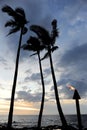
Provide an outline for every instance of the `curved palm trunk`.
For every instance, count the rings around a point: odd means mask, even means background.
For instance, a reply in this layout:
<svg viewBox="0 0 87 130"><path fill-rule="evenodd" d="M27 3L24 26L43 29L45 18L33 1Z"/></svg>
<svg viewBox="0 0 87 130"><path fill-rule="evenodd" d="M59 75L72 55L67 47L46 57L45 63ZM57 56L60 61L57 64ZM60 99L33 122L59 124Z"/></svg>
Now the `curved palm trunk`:
<svg viewBox="0 0 87 130"><path fill-rule="evenodd" d="M56 100L57 108L59 112L60 118L63 126L66 127L67 125L67 123L62 110L59 98L57 86L56 79L54 71L52 59L51 52L49 50L49 56L51 69L52 76L54 85L55 96Z"/></svg>
<svg viewBox="0 0 87 130"><path fill-rule="evenodd" d="M42 85L42 98L40 110L39 114L38 123L38 129L40 129L41 125L42 115L44 106L45 92L44 80L43 75L41 63L40 56L39 52L38 54L39 64L41 77Z"/></svg>
<svg viewBox="0 0 87 130"><path fill-rule="evenodd" d="M18 70L19 58L20 54L20 50L22 38L23 27L22 27L19 41L19 46L18 47L16 59L15 70L13 83L12 90L11 99L9 113L8 118L8 122L7 126L9 129L12 125L13 112L14 102L15 92L17 80Z"/></svg>

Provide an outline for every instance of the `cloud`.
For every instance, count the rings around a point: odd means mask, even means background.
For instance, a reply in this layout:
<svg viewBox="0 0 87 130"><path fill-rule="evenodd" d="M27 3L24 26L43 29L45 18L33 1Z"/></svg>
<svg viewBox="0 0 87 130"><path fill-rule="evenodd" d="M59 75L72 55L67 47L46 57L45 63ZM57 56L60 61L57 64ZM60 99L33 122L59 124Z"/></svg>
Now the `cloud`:
<svg viewBox="0 0 87 130"><path fill-rule="evenodd" d="M45 68L47 69L44 69L43 73L44 81L45 85L51 86L50 85L52 81L51 79L50 81L51 76L51 72L50 68Z"/></svg>
<svg viewBox="0 0 87 130"><path fill-rule="evenodd" d="M86 4L87 3L87 0L79 0L84 3L82 4ZM87 5L86 5L86 6L87 6Z"/></svg>
<svg viewBox="0 0 87 130"><path fill-rule="evenodd" d="M24 72L27 74L31 74L31 70L29 69L28 69Z"/></svg>
<svg viewBox="0 0 87 130"><path fill-rule="evenodd" d="M31 91L28 87L27 85L22 87L23 91L26 91L31 92Z"/></svg>
<svg viewBox="0 0 87 130"><path fill-rule="evenodd" d="M65 52L65 54L61 57L60 64L61 66L66 67L73 65L79 66L78 65L78 63L85 63L86 66L87 62L86 60L87 54L87 43L81 45L79 45ZM85 64L81 64L79 65L83 65Z"/></svg>
<svg viewBox="0 0 87 130"><path fill-rule="evenodd" d="M60 99L72 99L73 97L74 91L70 91L68 87L68 84L76 88L79 93L82 99L83 98L87 98L87 86L86 88L87 84L85 83L83 82L85 81L79 81L71 79L67 77L68 78L64 78L63 80L63 78L57 82L58 90ZM53 85L50 90L53 92L54 88ZM54 98L54 95L50 95L52 96L51 98L51 100L53 96Z"/></svg>
<svg viewBox="0 0 87 130"><path fill-rule="evenodd" d="M46 68L44 71L44 74L46 78L51 72L50 69Z"/></svg>
<svg viewBox="0 0 87 130"><path fill-rule="evenodd" d="M27 76L25 77L24 82L28 82L30 81L33 82L31 81L36 82L40 85L41 85L41 77L40 73L31 73L30 74L31 70L26 70L28 71L24 72L30 76ZM45 85L49 85L51 82L49 79L49 78L51 74L50 69L45 69L43 72L44 81Z"/></svg>
<svg viewBox="0 0 87 130"><path fill-rule="evenodd" d="M66 21L73 25L79 21L81 20L81 22L83 18L81 17L85 17L81 14L84 13L85 13L85 9L87 6L86 1L84 0L78 0L74 1L70 1L70 3L64 5L64 9L63 9L61 17L65 19L65 21L68 20Z"/></svg>
<svg viewBox="0 0 87 130"><path fill-rule="evenodd" d="M31 93L28 91L18 91L17 94L17 100L21 100L19 99L31 102L40 102L41 100L41 93L37 92L39 93Z"/></svg>
<svg viewBox="0 0 87 130"><path fill-rule="evenodd" d="M71 93L67 87L67 84L69 84L76 88L77 89L79 93L82 98L86 98L87 96L87 87L86 89L87 84L85 83L83 82L85 81L80 81L79 79L79 81L67 78L65 79L61 79L58 83L58 87L62 86L61 90L60 88L59 91L60 93L64 93L64 96L67 98L71 98L72 95L70 94L73 94L73 90Z"/></svg>
<svg viewBox="0 0 87 130"><path fill-rule="evenodd" d="M25 80L25 82L30 80L31 81L38 81L42 78L40 78L40 73L34 73L30 76L25 77L24 82Z"/></svg>
<svg viewBox="0 0 87 130"><path fill-rule="evenodd" d="M63 71L62 71L60 76L59 79L57 79L57 83L60 95L64 93L63 98L68 98L72 97L70 96L70 92L68 90L66 86L67 86L67 83L71 84L72 86L76 87L76 88L79 92L82 97L82 98L86 98L87 96L87 87L86 89L87 84L87 80L86 79L87 75L86 71L87 73L87 43L79 45L78 45L64 52L59 61L57 64L58 67L59 65L60 70L62 67ZM52 92L53 88L53 86L51 89Z"/></svg>

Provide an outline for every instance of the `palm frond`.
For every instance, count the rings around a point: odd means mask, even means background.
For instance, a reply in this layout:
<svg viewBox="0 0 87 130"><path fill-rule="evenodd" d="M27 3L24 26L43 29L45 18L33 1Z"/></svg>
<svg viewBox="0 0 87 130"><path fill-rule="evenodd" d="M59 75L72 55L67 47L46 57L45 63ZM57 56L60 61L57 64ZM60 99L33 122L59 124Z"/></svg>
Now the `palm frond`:
<svg viewBox="0 0 87 130"><path fill-rule="evenodd" d="M27 41L28 44L36 45L34 44L40 45L40 42L38 38L36 37L30 36L30 37Z"/></svg>
<svg viewBox="0 0 87 130"><path fill-rule="evenodd" d="M52 30L51 37L52 45L54 45L56 40L56 37L60 36L59 35L59 34L58 30Z"/></svg>
<svg viewBox="0 0 87 130"><path fill-rule="evenodd" d="M53 52L59 48L58 46L53 46L51 49L52 53Z"/></svg>
<svg viewBox="0 0 87 130"><path fill-rule="evenodd" d="M18 26L23 27L23 24L24 26L27 22L27 21L25 17L25 13L23 9L21 8L16 8L14 11L10 6L6 5L2 8L2 11L13 17L13 18L16 22L18 25Z"/></svg>
<svg viewBox="0 0 87 130"><path fill-rule="evenodd" d="M15 14L15 12L10 6L6 5L2 8L2 11L6 13L11 16L14 16Z"/></svg>
<svg viewBox="0 0 87 130"><path fill-rule="evenodd" d="M23 8L16 8L15 10L17 13L25 18L25 13Z"/></svg>
<svg viewBox="0 0 87 130"><path fill-rule="evenodd" d="M28 50L29 46L28 44L24 44L20 47L23 48L24 50Z"/></svg>
<svg viewBox="0 0 87 130"><path fill-rule="evenodd" d="M53 52L58 49L58 46L54 46L49 50ZM49 57L49 53L51 52L47 52L44 56L44 57L40 59L43 60Z"/></svg>
<svg viewBox="0 0 87 130"><path fill-rule="evenodd" d="M59 32L57 28L57 21L58 20L54 19L51 24L52 25L52 29L51 36L53 46L55 43L56 37L60 36L59 35Z"/></svg>
<svg viewBox="0 0 87 130"><path fill-rule="evenodd" d="M28 44L32 45L34 51L43 51L41 50L45 49L45 45L43 45L37 37L30 36L30 37L27 41Z"/></svg>
<svg viewBox="0 0 87 130"><path fill-rule="evenodd" d="M20 29L17 25L17 27L11 29L8 34L9 35L16 32L20 30Z"/></svg>
<svg viewBox="0 0 87 130"><path fill-rule="evenodd" d="M10 20L6 22L5 27L12 26L10 27L15 27L17 24L14 20Z"/></svg>
<svg viewBox="0 0 87 130"><path fill-rule="evenodd" d="M22 50L34 51L35 51L34 48L35 47L29 44L25 44L20 47L24 49Z"/></svg>
<svg viewBox="0 0 87 130"><path fill-rule="evenodd" d="M49 43L50 45L51 39L50 34L49 33L46 29L38 25L31 25L30 28L30 30L34 31L36 33L43 43L48 45Z"/></svg>
<svg viewBox="0 0 87 130"><path fill-rule="evenodd" d="M43 59L42 57L41 60L45 60L44 59L48 58L49 54L48 52L44 55Z"/></svg>
<svg viewBox="0 0 87 130"><path fill-rule="evenodd" d="M37 52L35 54L34 52L31 56L30 54L30 57L38 54Z"/></svg>
<svg viewBox="0 0 87 130"><path fill-rule="evenodd" d="M28 23L28 21L26 19L24 9L20 8L16 8L15 11L17 15L15 18L15 20L19 21L20 25L21 26L22 26Z"/></svg>

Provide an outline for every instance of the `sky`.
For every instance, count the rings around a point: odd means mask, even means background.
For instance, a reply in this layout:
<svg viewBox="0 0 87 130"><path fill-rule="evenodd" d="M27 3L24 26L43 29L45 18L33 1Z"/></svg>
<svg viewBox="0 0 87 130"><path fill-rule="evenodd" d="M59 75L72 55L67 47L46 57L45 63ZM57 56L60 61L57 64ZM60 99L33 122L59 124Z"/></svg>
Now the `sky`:
<svg viewBox="0 0 87 130"><path fill-rule="evenodd" d="M12 88L13 79L14 73L15 61L20 32L12 34L7 36L10 28L5 28L4 25L11 17L4 13L1 10L4 5L9 5L14 9L20 7L24 9L26 15L26 19L30 22L26 25L29 31L24 35L22 40L22 44L25 44L27 40L30 36L35 34L29 30L29 27L34 24L42 26L51 32L51 21L56 18L59 32L59 36L56 40L55 44L59 47L52 55L54 68L57 82L58 90L59 95L61 104L64 114L76 114L76 110L75 101L73 98L74 91L69 90L68 85L74 86L78 91L82 99L79 100L81 112L83 114L87 114L87 0L17 0L0 0L0 115L8 114ZM18 74L16 90L15 95L15 99L14 114L25 115L30 115L37 114L38 116L41 100L41 96L42 90L38 60L38 56L29 57L32 52L28 52L21 49L20 57ZM50 67L49 59L42 60L42 65L44 77L46 93L44 109L43 114L58 114L58 111L57 111L53 85ZM45 52L42 52L41 55L42 57Z"/></svg>

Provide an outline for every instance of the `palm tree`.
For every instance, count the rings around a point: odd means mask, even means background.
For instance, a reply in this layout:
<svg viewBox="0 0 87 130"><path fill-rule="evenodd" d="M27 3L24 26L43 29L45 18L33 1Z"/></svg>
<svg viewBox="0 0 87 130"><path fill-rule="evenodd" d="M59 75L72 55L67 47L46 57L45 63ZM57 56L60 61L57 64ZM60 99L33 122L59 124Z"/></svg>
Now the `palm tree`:
<svg viewBox="0 0 87 130"><path fill-rule="evenodd" d="M41 126L42 115L44 106L45 92L44 80L43 75L41 61L40 55L40 51L42 51L45 47L45 46L41 44L38 38L34 37L31 36L27 42L27 44L25 44L21 47L25 50L32 51L35 53L30 56L32 56L37 54L38 55L39 63L41 77L42 87L42 97L40 109L38 120L38 126L37 126L39 130Z"/></svg>
<svg viewBox="0 0 87 130"><path fill-rule="evenodd" d="M25 25L27 22L25 15L25 13L23 9L21 8L16 8L14 11L11 7L7 5L3 7L2 10L2 11L6 13L10 16L12 17L12 19L6 22L5 27L11 27L11 28L8 34L9 35L16 32L20 30L20 35L18 48L17 53L16 59L15 70L13 83L12 90L11 99L9 113L8 118L8 122L7 127L8 127L10 128L12 124L13 113L14 101L15 92L17 79L18 71L19 58L20 54L20 50L22 38L22 35L26 33L27 31L27 27L26 29Z"/></svg>
<svg viewBox="0 0 87 130"><path fill-rule="evenodd" d="M52 52L53 52L59 47L55 46L54 46L56 38L59 34L59 32L57 32L57 21L54 19L52 22L52 31L50 35L49 32L44 28L40 26L36 25L32 25L30 26L30 30L34 31L38 36L41 41L41 44L42 42L44 46L45 44L45 47L47 51L47 52L43 58L41 59L47 58L45 57L49 57L50 61L50 64L52 76L54 85L55 96L56 100L57 108L59 112L60 118L63 126L66 127L67 125L67 123L62 110L59 98L58 92L56 79L54 71L53 63L52 58Z"/></svg>

